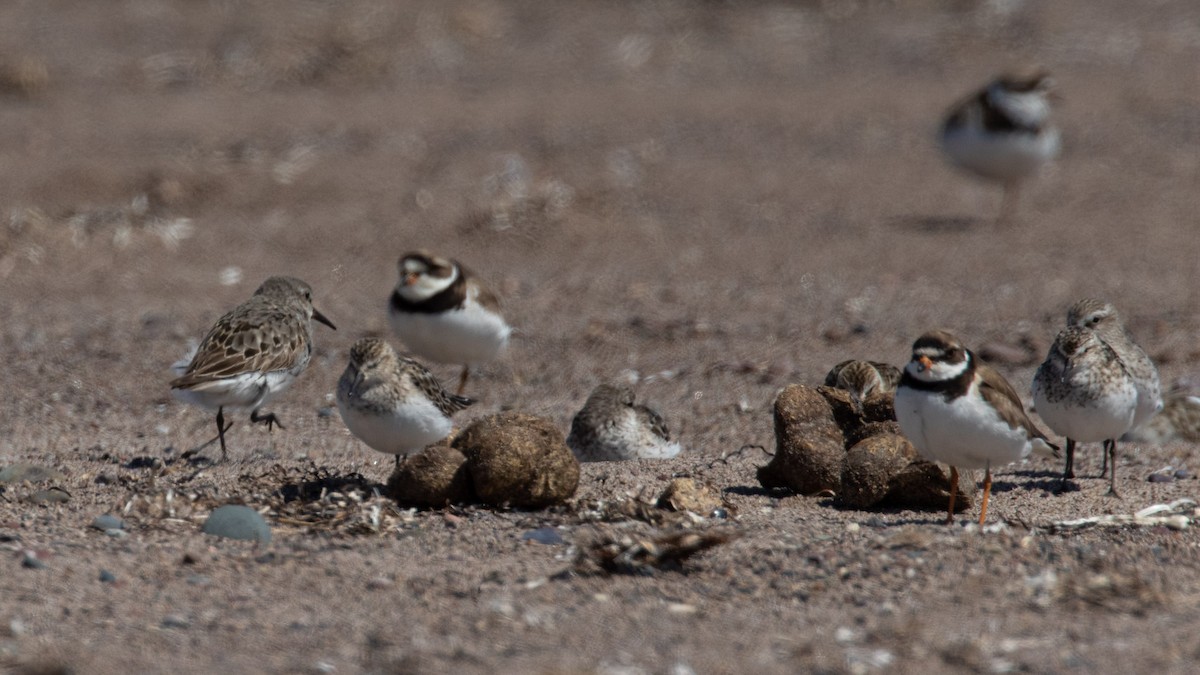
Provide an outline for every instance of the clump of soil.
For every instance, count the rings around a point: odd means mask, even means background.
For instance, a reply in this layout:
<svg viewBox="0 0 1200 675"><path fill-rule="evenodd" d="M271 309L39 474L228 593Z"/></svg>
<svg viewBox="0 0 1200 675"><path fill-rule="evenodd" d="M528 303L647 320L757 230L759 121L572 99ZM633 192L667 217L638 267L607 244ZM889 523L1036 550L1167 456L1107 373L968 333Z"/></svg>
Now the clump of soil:
<svg viewBox="0 0 1200 675"><path fill-rule="evenodd" d="M452 504L472 502L475 497L467 467L467 459L460 451L448 445L435 444L412 456L398 465L387 482L387 494L398 502L415 506L436 507Z"/></svg>
<svg viewBox="0 0 1200 675"><path fill-rule="evenodd" d="M579 463L566 445L562 433L550 420L521 412L504 412L479 419L468 427L455 439L453 446L465 456L474 491L481 501L488 504L530 507L542 507L560 503L571 497L578 486L580 474Z"/></svg>

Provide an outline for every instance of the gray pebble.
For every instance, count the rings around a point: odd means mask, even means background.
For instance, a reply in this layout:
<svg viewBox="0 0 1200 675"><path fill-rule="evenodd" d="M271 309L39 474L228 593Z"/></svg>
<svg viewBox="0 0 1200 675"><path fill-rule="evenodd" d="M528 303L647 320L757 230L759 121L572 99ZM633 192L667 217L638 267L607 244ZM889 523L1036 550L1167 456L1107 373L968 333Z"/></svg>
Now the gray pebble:
<svg viewBox="0 0 1200 675"><path fill-rule="evenodd" d="M271 530L261 515L253 509L242 505L224 505L213 511L203 525L202 529L203 533L234 539L256 541L263 543L269 543L271 539Z"/></svg>
<svg viewBox="0 0 1200 675"><path fill-rule="evenodd" d="M91 523L91 527L100 530L105 531L115 529L119 530L125 528L125 523L119 518L110 514L105 514L95 518Z"/></svg>
<svg viewBox="0 0 1200 675"><path fill-rule="evenodd" d="M1174 477L1172 474L1154 473L1148 477L1148 481L1154 483L1168 483L1174 481Z"/></svg>
<svg viewBox="0 0 1200 675"><path fill-rule="evenodd" d="M1175 472L1174 477L1178 480L1187 480L1192 478L1191 472L1186 469L1180 469Z"/></svg>
<svg viewBox="0 0 1200 675"><path fill-rule="evenodd" d="M106 583L112 583L116 581L116 576L108 570L101 569L99 573L99 581Z"/></svg>
<svg viewBox="0 0 1200 675"><path fill-rule="evenodd" d="M36 555L31 552L27 552L22 556L21 566L30 569L45 569L47 566L45 562L36 557Z"/></svg>
<svg viewBox="0 0 1200 675"><path fill-rule="evenodd" d="M556 528L552 527L544 527L524 532L521 536L521 540L534 542L547 545L555 545L564 543L562 538Z"/></svg>
<svg viewBox="0 0 1200 675"><path fill-rule="evenodd" d="M68 502L71 496L67 491L60 488L51 488L44 490L39 490L33 493L28 499L29 503L40 504L59 504Z"/></svg>
<svg viewBox="0 0 1200 675"><path fill-rule="evenodd" d="M128 532L124 530L115 528L111 528L104 531L107 536L114 538L123 538L128 536Z"/></svg>
<svg viewBox="0 0 1200 675"><path fill-rule="evenodd" d="M172 614L165 616L162 620L162 626L166 628L177 628L184 629L190 627L190 621L184 616L176 614Z"/></svg>

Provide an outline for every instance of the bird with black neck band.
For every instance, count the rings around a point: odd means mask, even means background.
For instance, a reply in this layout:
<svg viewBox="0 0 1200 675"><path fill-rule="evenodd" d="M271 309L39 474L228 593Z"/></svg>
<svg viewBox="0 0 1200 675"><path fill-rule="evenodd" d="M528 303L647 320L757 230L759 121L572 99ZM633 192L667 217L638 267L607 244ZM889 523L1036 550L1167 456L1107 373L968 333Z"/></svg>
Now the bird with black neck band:
<svg viewBox="0 0 1200 675"><path fill-rule="evenodd" d="M399 280L390 296L389 317L394 332L411 352L420 358L436 362L463 366L456 393L461 395L465 389L471 367L492 361L506 349L512 329L503 316L497 296L459 262L424 251L415 251L403 255L398 262Z"/></svg>
<svg viewBox="0 0 1200 675"><path fill-rule="evenodd" d="M992 483L991 468L1021 460L1033 453L1058 457L1058 449L1028 417L1015 390L1000 373L983 363L950 332L935 330L923 334L913 343L911 359L905 368L895 395L895 411L901 430L924 458L950 466L950 491L947 524L952 523L960 469L983 469L985 473L979 523L985 524Z"/></svg>

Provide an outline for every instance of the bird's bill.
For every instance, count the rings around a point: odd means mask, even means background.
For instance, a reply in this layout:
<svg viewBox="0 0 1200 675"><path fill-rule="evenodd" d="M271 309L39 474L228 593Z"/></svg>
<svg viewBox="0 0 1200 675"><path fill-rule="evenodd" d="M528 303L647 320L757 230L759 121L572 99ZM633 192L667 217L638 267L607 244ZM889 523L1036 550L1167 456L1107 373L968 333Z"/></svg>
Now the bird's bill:
<svg viewBox="0 0 1200 675"><path fill-rule="evenodd" d="M337 330L335 325L327 318L320 312L314 308L313 313L313 318L323 324L329 327L334 330Z"/></svg>
<svg viewBox="0 0 1200 675"><path fill-rule="evenodd" d="M420 274L413 272L408 272L403 275L401 282L402 286L410 286L416 283L419 278Z"/></svg>
<svg viewBox="0 0 1200 675"><path fill-rule="evenodd" d="M922 372L930 370L933 366L932 360L927 356L922 355L915 359L920 366L920 369Z"/></svg>

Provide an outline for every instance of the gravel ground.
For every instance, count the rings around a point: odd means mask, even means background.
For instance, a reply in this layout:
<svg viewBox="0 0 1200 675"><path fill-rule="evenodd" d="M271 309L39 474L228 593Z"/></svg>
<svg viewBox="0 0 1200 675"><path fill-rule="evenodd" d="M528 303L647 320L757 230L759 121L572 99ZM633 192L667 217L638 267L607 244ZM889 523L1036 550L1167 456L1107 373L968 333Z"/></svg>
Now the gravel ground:
<svg viewBox="0 0 1200 675"><path fill-rule="evenodd" d="M1065 529L1054 524L1197 497L1196 480L1148 481L1163 466L1199 471L1195 443L1121 446L1122 500L1106 498L1098 446L1082 448L1080 492L1053 494L1058 465L1039 458L998 471L989 527L941 525L941 512L839 509L830 498L762 490L754 475L775 445L769 404L786 383L818 384L831 365L850 356L902 363L915 336L937 326L1006 358L997 365L1022 393L1072 301L1090 294L1114 301L1169 383L1194 383L1200 358L1200 236L1200 5L1187 0L1019 2L617 2L562 5L532 1L59 2L0 5L0 202L9 213L0 235L0 466L33 462L62 474L50 483L0 485L0 664L21 672L522 672L552 673L1191 672L1200 653L1200 569L1196 530L1153 525ZM571 503L539 512L473 507L410 511L373 495L393 461L358 444L328 407L351 343L363 335L388 335L384 309L400 253L423 247L462 259L498 290L517 333L507 357L477 372L461 422L505 408L546 416L562 429L601 380L628 380L665 418L686 449L676 460L587 465ZM213 435L212 418L169 397L169 365L222 314L273 273L303 277L338 331L317 327L314 362L273 409L288 427L272 434L239 418L229 435L231 461L208 467L178 459ZM953 171L932 140L944 108L1001 70L1030 62L1047 66L1059 83L1064 156L1024 191L1019 223L998 229L999 190ZM686 530L714 541L678 568L607 575L578 562L579 553L602 538L646 540ZM647 507L680 474L704 481L725 501L726 518L696 519ZM269 545L221 539L199 532L207 513L227 502L255 507L273 528ZM105 532L90 525L105 512L122 517L125 529Z"/></svg>

